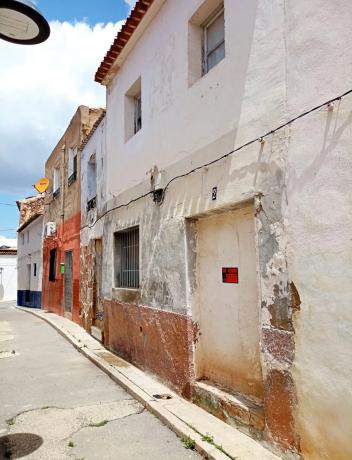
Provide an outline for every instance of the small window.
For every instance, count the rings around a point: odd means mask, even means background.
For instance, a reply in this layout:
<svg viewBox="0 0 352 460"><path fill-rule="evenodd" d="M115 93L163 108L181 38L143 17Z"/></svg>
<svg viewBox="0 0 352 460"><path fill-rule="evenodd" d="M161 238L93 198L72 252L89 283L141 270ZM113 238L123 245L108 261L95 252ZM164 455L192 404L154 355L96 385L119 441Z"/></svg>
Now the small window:
<svg viewBox="0 0 352 460"><path fill-rule="evenodd" d="M203 73L206 74L210 70L225 57L225 32L224 13L224 9L221 9L218 13L211 17L204 26L204 52Z"/></svg>
<svg viewBox="0 0 352 460"><path fill-rule="evenodd" d="M95 153L91 155L87 164L87 213L91 209L96 208L97 183L96 160L96 155Z"/></svg>
<svg viewBox="0 0 352 460"><path fill-rule="evenodd" d="M140 77L128 90L125 95L125 142L142 129L142 100L141 81Z"/></svg>
<svg viewBox="0 0 352 460"><path fill-rule="evenodd" d="M68 185L71 185L77 178L77 148L70 148L68 152Z"/></svg>
<svg viewBox="0 0 352 460"><path fill-rule="evenodd" d="M59 167L55 167L53 173L53 192L54 198L59 195L60 191L60 171Z"/></svg>
<svg viewBox="0 0 352 460"><path fill-rule="evenodd" d="M55 281L56 279L56 264L57 250L55 249L51 249L50 252L49 272L49 281Z"/></svg>
<svg viewBox="0 0 352 460"><path fill-rule="evenodd" d="M25 241L25 236L23 232L21 235L21 242L23 246Z"/></svg>
<svg viewBox="0 0 352 460"><path fill-rule="evenodd" d="M30 235L29 236L29 231L27 231L27 245L29 243L29 239Z"/></svg>
<svg viewBox="0 0 352 460"><path fill-rule="evenodd" d="M140 94L134 98L134 133L136 134L142 127L142 107L141 94Z"/></svg>
<svg viewBox="0 0 352 460"><path fill-rule="evenodd" d="M37 263L34 263L33 266L33 276L36 277L37 275Z"/></svg>
<svg viewBox="0 0 352 460"><path fill-rule="evenodd" d="M115 286L121 288L132 288L136 289L139 288L139 228L135 226L135 228L115 233Z"/></svg>

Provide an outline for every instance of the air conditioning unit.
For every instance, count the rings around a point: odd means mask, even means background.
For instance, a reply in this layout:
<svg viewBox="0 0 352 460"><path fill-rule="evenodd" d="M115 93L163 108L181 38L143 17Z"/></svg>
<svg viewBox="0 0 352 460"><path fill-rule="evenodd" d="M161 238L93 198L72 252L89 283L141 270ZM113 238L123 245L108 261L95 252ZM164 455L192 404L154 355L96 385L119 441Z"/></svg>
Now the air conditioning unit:
<svg viewBox="0 0 352 460"><path fill-rule="evenodd" d="M56 223L54 222L47 222L45 226L45 233L44 231L45 237L52 237L56 235Z"/></svg>

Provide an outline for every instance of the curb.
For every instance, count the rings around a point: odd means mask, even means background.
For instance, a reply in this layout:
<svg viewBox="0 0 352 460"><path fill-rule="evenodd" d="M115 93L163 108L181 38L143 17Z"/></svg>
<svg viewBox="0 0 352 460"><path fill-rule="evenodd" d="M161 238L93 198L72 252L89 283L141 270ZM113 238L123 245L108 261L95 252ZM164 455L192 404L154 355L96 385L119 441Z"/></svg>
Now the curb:
<svg viewBox="0 0 352 460"><path fill-rule="evenodd" d="M115 368L83 345L77 340L67 331L62 328L49 318L43 317L44 310L37 311L22 307L14 306L17 310L26 312L43 320L51 326L81 353L111 378L114 382L118 384L155 416L160 420L180 438L189 437L195 441L195 450L205 458L211 460L234 460L236 458L218 449L202 439L202 434L179 418L163 407L162 403L153 398L140 387L123 375ZM111 352L107 348L106 352Z"/></svg>

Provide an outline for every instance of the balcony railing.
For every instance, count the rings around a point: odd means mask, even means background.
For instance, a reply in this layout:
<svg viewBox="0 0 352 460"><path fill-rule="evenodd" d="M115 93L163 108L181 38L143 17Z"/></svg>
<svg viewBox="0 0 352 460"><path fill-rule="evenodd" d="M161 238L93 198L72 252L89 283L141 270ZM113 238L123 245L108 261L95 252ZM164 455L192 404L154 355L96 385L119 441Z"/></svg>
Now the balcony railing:
<svg viewBox="0 0 352 460"><path fill-rule="evenodd" d="M68 186L69 186L74 182L76 181L77 177L77 171L74 171L68 178Z"/></svg>
<svg viewBox="0 0 352 460"><path fill-rule="evenodd" d="M97 198L96 196L94 197L87 202L87 211L88 213L91 209L96 208L96 204Z"/></svg>

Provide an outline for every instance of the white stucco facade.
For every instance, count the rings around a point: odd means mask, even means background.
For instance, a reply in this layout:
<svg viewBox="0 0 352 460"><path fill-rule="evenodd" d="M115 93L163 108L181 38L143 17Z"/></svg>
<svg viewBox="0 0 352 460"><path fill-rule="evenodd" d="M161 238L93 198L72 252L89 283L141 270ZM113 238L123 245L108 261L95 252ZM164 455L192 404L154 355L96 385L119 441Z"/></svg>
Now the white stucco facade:
<svg viewBox="0 0 352 460"><path fill-rule="evenodd" d="M15 255L2 254L0 249L0 301L16 300L17 292L17 256Z"/></svg>
<svg viewBox="0 0 352 460"><path fill-rule="evenodd" d="M199 284L197 277L201 245L197 228L202 218L252 206L254 219L256 268L253 276L257 284L259 303L257 325L250 319L252 337L257 330L261 364L256 375L261 376L263 388L264 439L289 458L297 456L310 460L349 460L352 456L351 431L352 409L350 352L352 345L351 313L352 205L350 195L352 176L351 146L352 94L310 114L213 164L202 166L265 134L304 112L349 90L352 67L350 25L352 21L352 5L346 0L278 1L254 0L225 0L225 58L204 76L195 76L194 61L198 53L196 35L205 4L208 12L221 2L196 0L156 1L142 26L144 33L131 38L106 80L107 92L106 119L87 144L81 160L96 151L98 186L97 214L87 220L84 213L87 197L82 194L82 224L91 226L82 229L81 245L87 245L90 238L103 238L103 295L107 302L136 304L142 312L144 306L161 313L170 312L190 319L199 328L197 299ZM114 286L114 232L138 226L140 237L140 289L135 293L121 291ZM139 78L141 82L142 129L126 140L126 95ZM161 189L168 185L162 204L155 204L150 196L138 199L151 190L156 176ZM192 342L195 360L200 341ZM231 329L227 322L222 330L227 335ZM231 257L225 255L223 266L229 265ZM218 189L216 199L211 199L214 186ZM239 313L233 320L246 316ZM249 389L247 397L255 398Z"/></svg>
<svg viewBox="0 0 352 460"><path fill-rule="evenodd" d="M43 216L40 215L18 232L18 304L21 306L26 306L41 307L42 277L42 259L43 255L42 251L43 237Z"/></svg>

